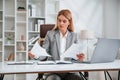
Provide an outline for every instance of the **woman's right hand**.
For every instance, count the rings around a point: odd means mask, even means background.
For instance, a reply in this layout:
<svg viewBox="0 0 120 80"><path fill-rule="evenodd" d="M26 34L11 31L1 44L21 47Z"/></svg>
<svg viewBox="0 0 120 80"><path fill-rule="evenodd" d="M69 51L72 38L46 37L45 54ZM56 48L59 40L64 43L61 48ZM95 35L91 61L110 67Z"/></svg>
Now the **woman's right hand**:
<svg viewBox="0 0 120 80"><path fill-rule="evenodd" d="M84 53L80 53L76 55L78 59L78 61L83 61L85 57Z"/></svg>
<svg viewBox="0 0 120 80"><path fill-rule="evenodd" d="M33 54L31 54L33 53L29 51L28 54L31 59L35 58L35 55Z"/></svg>

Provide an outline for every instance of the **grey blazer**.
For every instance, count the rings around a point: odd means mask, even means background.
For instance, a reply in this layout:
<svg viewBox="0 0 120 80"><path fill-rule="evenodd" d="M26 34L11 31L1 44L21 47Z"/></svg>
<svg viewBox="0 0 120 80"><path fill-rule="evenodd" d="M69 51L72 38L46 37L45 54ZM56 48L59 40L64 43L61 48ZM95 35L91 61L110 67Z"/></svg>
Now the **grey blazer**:
<svg viewBox="0 0 120 80"><path fill-rule="evenodd" d="M60 58L60 35L59 30L53 30L55 31L52 30L50 31L48 31L46 35L45 40L43 44L43 48L45 48L47 52L47 53L51 55L53 60L59 60ZM66 45L66 51L73 43L77 43L77 34L73 32L68 31L67 39L66 42L67 40Z"/></svg>

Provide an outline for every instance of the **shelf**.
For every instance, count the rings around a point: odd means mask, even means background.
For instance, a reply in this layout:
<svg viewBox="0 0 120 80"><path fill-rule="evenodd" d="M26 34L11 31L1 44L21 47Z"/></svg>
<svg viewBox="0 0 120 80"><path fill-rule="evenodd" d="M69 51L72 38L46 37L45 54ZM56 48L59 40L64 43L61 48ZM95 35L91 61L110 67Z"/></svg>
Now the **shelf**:
<svg viewBox="0 0 120 80"><path fill-rule="evenodd" d="M26 21L17 21L17 24L26 24Z"/></svg>
<svg viewBox="0 0 120 80"><path fill-rule="evenodd" d="M26 51L21 51L17 50L17 53L26 53Z"/></svg>
<svg viewBox="0 0 120 80"><path fill-rule="evenodd" d="M6 44L5 42L5 46L14 47L15 44Z"/></svg>
<svg viewBox="0 0 120 80"><path fill-rule="evenodd" d="M15 18L15 16L13 15L5 15L5 18Z"/></svg>
<svg viewBox="0 0 120 80"><path fill-rule="evenodd" d="M27 0L16 0L19 2L25 2Z"/></svg>
<svg viewBox="0 0 120 80"><path fill-rule="evenodd" d="M38 31L29 31L30 34L40 34L40 32Z"/></svg>
<svg viewBox="0 0 120 80"><path fill-rule="evenodd" d="M18 14L26 14L26 11L24 10L22 11L17 11Z"/></svg>
<svg viewBox="0 0 120 80"><path fill-rule="evenodd" d="M57 16L57 13L51 12L53 13L49 13L46 15L51 16Z"/></svg>
<svg viewBox="0 0 120 80"><path fill-rule="evenodd" d="M5 30L5 33L15 33L15 31L13 30Z"/></svg>
<svg viewBox="0 0 120 80"><path fill-rule="evenodd" d="M41 17L43 16L39 17L41 16L38 17L34 17L30 16L27 18L36 19L45 19L45 17Z"/></svg>
<svg viewBox="0 0 120 80"><path fill-rule="evenodd" d="M41 3L45 0L29 0L29 2L34 3L36 3L41 2Z"/></svg>
<svg viewBox="0 0 120 80"><path fill-rule="evenodd" d="M20 42L26 42L26 40L19 40L15 41L19 43Z"/></svg>

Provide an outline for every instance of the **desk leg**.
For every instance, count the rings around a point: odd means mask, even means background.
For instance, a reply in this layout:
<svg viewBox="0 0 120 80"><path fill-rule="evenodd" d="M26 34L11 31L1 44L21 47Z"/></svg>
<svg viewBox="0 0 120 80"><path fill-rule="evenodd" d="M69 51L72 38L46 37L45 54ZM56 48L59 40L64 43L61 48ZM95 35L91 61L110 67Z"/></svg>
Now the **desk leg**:
<svg viewBox="0 0 120 80"><path fill-rule="evenodd" d="M87 78L80 72L79 71L80 77L81 75L82 80L87 80Z"/></svg>
<svg viewBox="0 0 120 80"><path fill-rule="evenodd" d="M118 71L118 80L120 80L120 71Z"/></svg>
<svg viewBox="0 0 120 80"><path fill-rule="evenodd" d="M0 74L0 80L3 80L4 78L4 74Z"/></svg>
<svg viewBox="0 0 120 80"><path fill-rule="evenodd" d="M89 76L89 73L88 72L84 72L84 75L87 80Z"/></svg>
<svg viewBox="0 0 120 80"><path fill-rule="evenodd" d="M37 76L36 80L41 80L43 76L43 74L39 74L38 72L38 78Z"/></svg>
<svg viewBox="0 0 120 80"><path fill-rule="evenodd" d="M104 71L105 79L106 80L107 80L107 74L109 76L110 80L112 80L112 79L108 71Z"/></svg>

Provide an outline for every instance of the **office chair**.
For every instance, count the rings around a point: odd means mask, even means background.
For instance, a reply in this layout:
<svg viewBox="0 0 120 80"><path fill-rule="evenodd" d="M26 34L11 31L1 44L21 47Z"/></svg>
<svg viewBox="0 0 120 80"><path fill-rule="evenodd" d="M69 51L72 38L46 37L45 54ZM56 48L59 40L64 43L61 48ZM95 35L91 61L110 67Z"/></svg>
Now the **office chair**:
<svg viewBox="0 0 120 80"><path fill-rule="evenodd" d="M0 80L3 80L4 78L4 74L0 74Z"/></svg>
<svg viewBox="0 0 120 80"><path fill-rule="evenodd" d="M47 31L52 30L54 28L55 24L43 24L41 25L40 26L40 37L39 42L42 47L42 43L43 44L46 34L47 34ZM39 74L38 72L38 78L37 76L36 80L42 80L43 74Z"/></svg>
<svg viewBox="0 0 120 80"><path fill-rule="evenodd" d="M47 31L52 30L54 28L55 24L43 24L41 25L40 26L40 38L39 42L42 47L42 43L43 44L46 34L47 34ZM79 73L81 74L79 75L83 77L83 80L86 79L84 80L88 80L85 78L89 76L86 75L86 71L83 75L80 71ZM39 74L38 72L38 78L37 76L36 80L42 80L43 74Z"/></svg>
<svg viewBox="0 0 120 80"><path fill-rule="evenodd" d="M118 80L120 80L120 69L118 72Z"/></svg>
<svg viewBox="0 0 120 80"><path fill-rule="evenodd" d="M44 24L40 25L40 44L42 47L42 43L44 42L45 37L47 33L47 31L52 30L54 28L55 24Z"/></svg>

